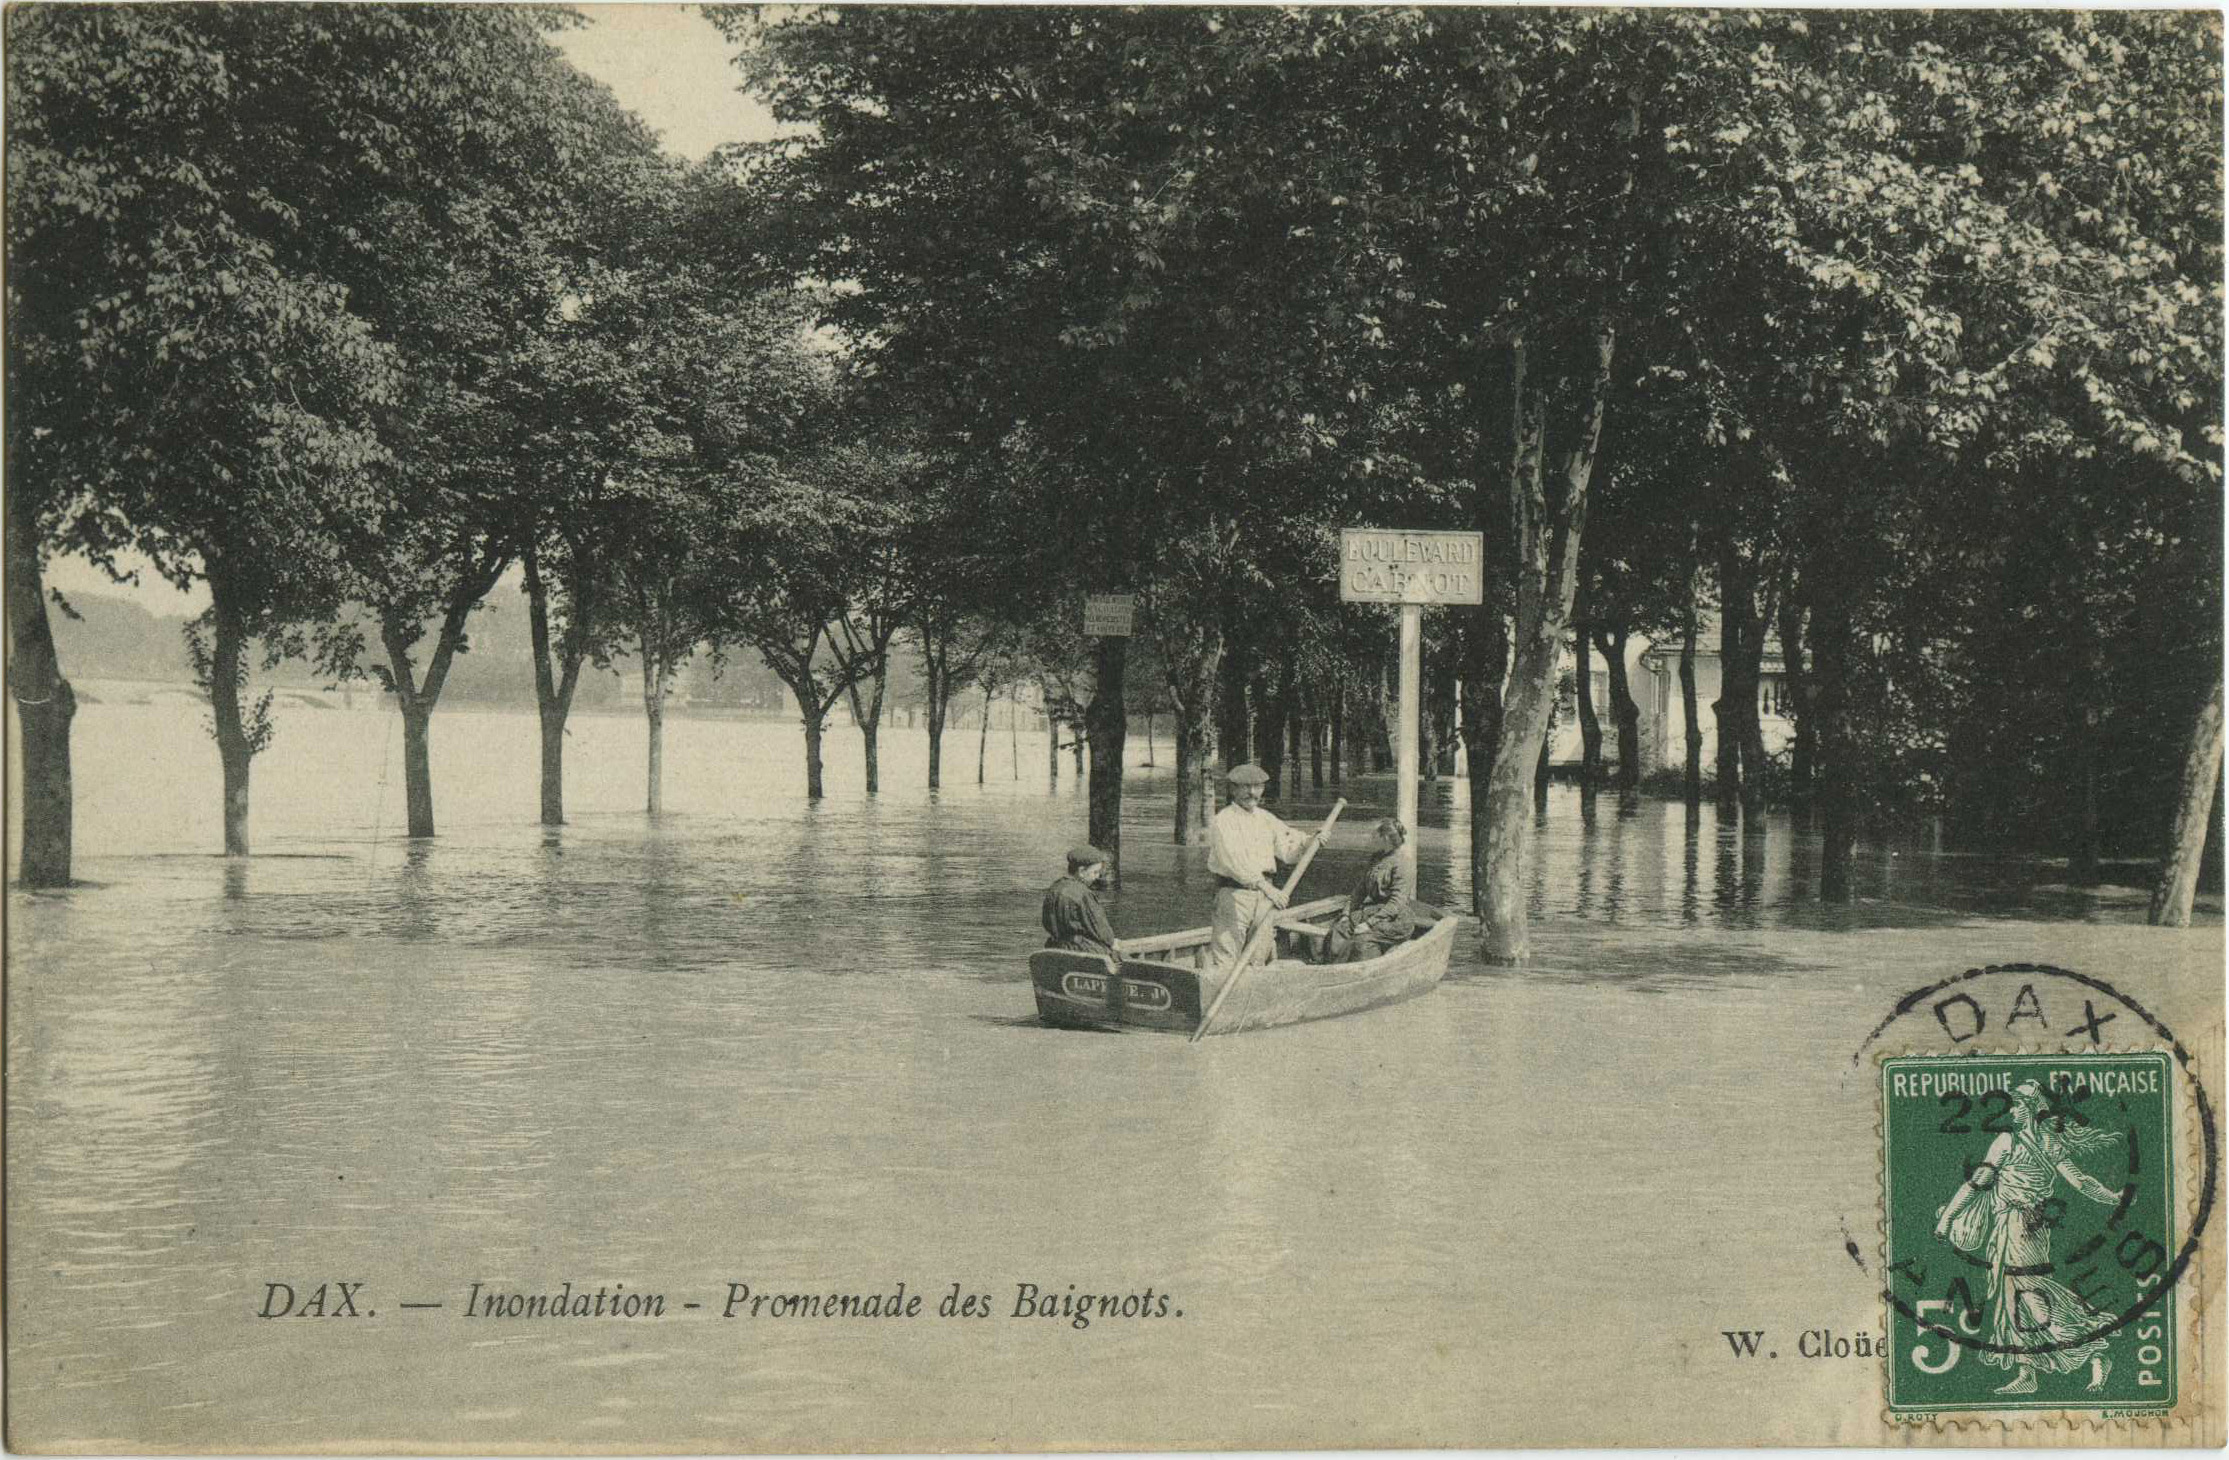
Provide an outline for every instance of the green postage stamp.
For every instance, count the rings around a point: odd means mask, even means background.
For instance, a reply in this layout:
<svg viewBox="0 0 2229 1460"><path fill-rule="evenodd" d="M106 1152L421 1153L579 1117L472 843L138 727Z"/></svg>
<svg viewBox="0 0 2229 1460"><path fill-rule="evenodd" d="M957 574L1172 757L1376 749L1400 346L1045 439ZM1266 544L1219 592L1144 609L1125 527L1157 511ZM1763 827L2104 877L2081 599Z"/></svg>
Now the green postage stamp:
<svg viewBox="0 0 2229 1460"><path fill-rule="evenodd" d="M2168 1413L2178 1401L2177 1278L2188 1259L2183 1218L2176 1208L2176 1076L2166 1052L2084 1053L1889 1057L1880 1061L1888 1340L1887 1407L1895 1417L2048 1410L2119 1419Z"/></svg>

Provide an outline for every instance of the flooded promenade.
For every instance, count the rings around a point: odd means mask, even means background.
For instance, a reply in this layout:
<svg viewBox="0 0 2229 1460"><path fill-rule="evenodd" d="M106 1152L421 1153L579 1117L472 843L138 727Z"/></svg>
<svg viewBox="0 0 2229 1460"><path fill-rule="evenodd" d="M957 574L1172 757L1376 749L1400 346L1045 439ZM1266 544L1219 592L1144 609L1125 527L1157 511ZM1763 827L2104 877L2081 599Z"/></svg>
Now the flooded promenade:
<svg viewBox="0 0 2229 1460"><path fill-rule="evenodd" d="M443 712L434 723L438 838L406 842L393 714L291 710L255 776L257 857L220 859L214 755L183 708L91 705L78 718L80 889L9 897L9 1308L18 1441L56 1447L390 1445L493 1450L559 1435L593 1447L877 1447L894 1432L979 1446L1490 1443L1534 1434L1552 1409L1566 1441L1590 1438L1566 1384L1640 1348L1689 1354L1646 1369L1624 1412L1663 1405L1670 1444L1752 1404L1764 1371L1683 1391L1679 1375L1722 1363L1722 1328L1806 1328L1865 1292L1824 1188L1862 1212L1878 1169L1872 1111L1836 1069L1902 990L1982 962L2052 961L2139 988L2163 1018L2218 1006L2220 910L2187 935L2140 927L2140 900L2071 890L2050 865L1863 847L1858 904L1826 916L1806 900L1810 843L1778 822L1748 838L1671 804L1552 793L1534 866L1534 965L1488 970L1463 949L1438 992L1367 1016L1213 1041L1058 1033L1037 1026L1024 970L1042 892L1086 818L1072 766L1048 788L1043 739L992 737L987 785L976 786L974 732L949 734L944 792L922 791L922 732L885 731L882 796L861 795L855 732L829 735L829 799L809 807L793 726L700 719L668 724L666 818L641 815L639 718L578 715L569 744L568 827L535 826L533 717ZM1132 774L1117 930L1135 936L1206 920L1205 848L1171 846L1168 745ZM902 1282L930 1317L839 1321L727 1311L734 1284L762 1293L890 1293ZM662 1297L659 1317L516 1320L467 1310L480 1292ZM1465 899L1461 786L1424 788L1423 894ZM1391 782L1366 777L1307 890L1345 888ZM283 1283L297 1302L338 1281L362 1285L357 1320L259 1318ZM1166 1298L1079 1326L1055 1303L1071 1294ZM1773 1372L1798 1415L1807 1388L1836 1382L1821 1366ZM952 1293L985 1297L991 1317L930 1321ZM1417 1337L1453 1305L1504 1318ZM1635 1270L1673 1231L1693 1263Z"/></svg>

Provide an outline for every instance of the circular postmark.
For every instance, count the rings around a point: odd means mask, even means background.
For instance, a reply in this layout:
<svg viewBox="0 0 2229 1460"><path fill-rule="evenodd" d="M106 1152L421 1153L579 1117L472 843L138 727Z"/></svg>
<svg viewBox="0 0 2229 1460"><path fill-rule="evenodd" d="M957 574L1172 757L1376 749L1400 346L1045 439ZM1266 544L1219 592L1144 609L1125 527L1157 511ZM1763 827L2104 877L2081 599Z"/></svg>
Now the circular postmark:
<svg viewBox="0 0 2229 1460"><path fill-rule="evenodd" d="M2218 1131L2212 1104L2190 1051L2153 1013L2103 979L2047 965L2009 964L1970 969L1906 993L1852 1054L1854 1069L1878 1072L1881 1099L1883 1301L1911 1344L1891 1359L1891 1408L1983 1408L2038 1393L2038 1378L2086 1368L2095 1403L2173 1403L2173 1322L2160 1314L2199 1251L2217 1197ZM2145 1364L2103 1395L2122 1343ZM1972 1371L2010 1371L2009 1384L1971 1389ZM2176 1150L2179 1106L2202 1151ZM1966 1385L1944 1379L1962 1354L1975 1358Z"/></svg>

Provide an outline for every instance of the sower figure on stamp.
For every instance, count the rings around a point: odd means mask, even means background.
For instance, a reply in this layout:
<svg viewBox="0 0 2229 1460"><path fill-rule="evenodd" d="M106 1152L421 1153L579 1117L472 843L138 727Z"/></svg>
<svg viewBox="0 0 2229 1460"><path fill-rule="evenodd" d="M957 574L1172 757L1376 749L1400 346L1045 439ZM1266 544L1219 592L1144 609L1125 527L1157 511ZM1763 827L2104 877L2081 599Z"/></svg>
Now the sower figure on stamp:
<svg viewBox="0 0 2229 1460"><path fill-rule="evenodd" d="M1363 961L1377 957L1410 937L1416 927L1410 905L1414 894L1414 873L1401 851L1406 835L1402 822L1389 816L1379 821L1374 832L1380 849L1349 898L1346 908L1333 920L1317 961L1326 964Z"/></svg>
<svg viewBox="0 0 2229 1460"><path fill-rule="evenodd" d="M1935 1232L1965 1251L1987 1253L1993 1304L1991 1342L2011 1351L1985 1350L1978 1355L1984 1366L2015 1369L2013 1377L1995 1391L2004 1394L2030 1394L2038 1388L2037 1369L2064 1374L2090 1366L2089 1391L2101 1389L2111 1366L2105 1338L2083 1339L2112 1320L2067 1286L2050 1277L2051 1227L2059 1215L2054 1195L2059 1177L2090 1200L2117 1207L2121 1195L2074 1164L2074 1156L2119 1141L2120 1133L2065 1121L2040 1121L2044 1098L2040 1084L2027 1080L2011 1091L2013 1130L1997 1135L1983 1160L1938 1213Z"/></svg>
<svg viewBox="0 0 2229 1460"><path fill-rule="evenodd" d="M1116 957L1116 935L1092 888L1102 875L1109 856L1091 844L1080 844L1067 852L1067 874L1053 882L1044 897L1040 920L1048 936L1044 946Z"/></svg>
<svg viewBox="0 0 2229 1460"><path fill-rule="evenodd" d="M1233 799L1211 822L1208 865L1216 880L1210 959L1212 967L1233 966L1259 924L1287 904L1286 896L1273 880L1277 863L1297 861L1313 838L1293 828L1260 805L1267 774L1249 762L1231 770L1227 777Z"/></svg>

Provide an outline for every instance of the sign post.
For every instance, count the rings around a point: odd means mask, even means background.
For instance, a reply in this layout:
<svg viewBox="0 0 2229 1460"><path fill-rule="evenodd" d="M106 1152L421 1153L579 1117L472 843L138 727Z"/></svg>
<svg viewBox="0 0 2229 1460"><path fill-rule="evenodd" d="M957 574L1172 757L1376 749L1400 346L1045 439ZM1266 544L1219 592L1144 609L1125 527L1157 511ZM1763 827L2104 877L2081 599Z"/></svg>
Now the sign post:
<svg viewBox="0 0 2229 1460"><path fill-rule="evenodd" d="M1342 601L1397 604L1400 609L1399 725L1396 740L1397 816L1410 835L1404 851L1413 868L1417 833L1421 688L1421 615L1425 606L1480 606L1483 602L1483 533L1474 532L1437 532L1352 528L1341 531L1340 590Z"/></svg>

